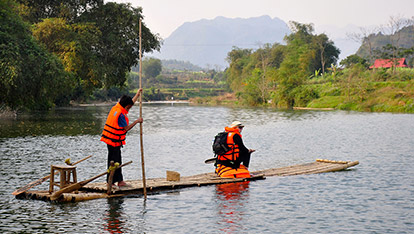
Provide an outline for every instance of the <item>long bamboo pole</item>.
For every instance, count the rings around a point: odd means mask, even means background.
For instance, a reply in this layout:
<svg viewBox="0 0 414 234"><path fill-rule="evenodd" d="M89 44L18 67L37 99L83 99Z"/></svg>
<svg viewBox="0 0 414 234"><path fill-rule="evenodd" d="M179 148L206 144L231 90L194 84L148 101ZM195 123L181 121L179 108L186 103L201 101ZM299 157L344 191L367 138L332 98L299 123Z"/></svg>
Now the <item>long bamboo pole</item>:
<svg viewBox="0 0 414 234"><path fill-rule="evenodd" d="M141 121L140 126L140 141L141 155L142 175L144 197L145 201L147 197L146 183L145 168L144 158L143 139L143 124ZM139 23L139 72L139 87L141 90L142 86L142 21L140 18ZM142 98L143 92L142 92L139 98L139 105L140 109L139 114L140 112L140 118L142 118Z"/></svg>

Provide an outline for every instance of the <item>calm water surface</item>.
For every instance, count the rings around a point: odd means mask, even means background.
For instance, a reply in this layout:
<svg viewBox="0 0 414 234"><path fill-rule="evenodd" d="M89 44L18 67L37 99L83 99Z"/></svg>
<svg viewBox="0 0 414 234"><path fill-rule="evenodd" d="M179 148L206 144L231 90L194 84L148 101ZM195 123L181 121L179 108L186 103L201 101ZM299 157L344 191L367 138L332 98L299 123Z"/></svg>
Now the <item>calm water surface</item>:
<svg viewBox="0 0 414 234"><path fill-rule="evenodd" d="M165 170L179 171L184 176L213 171L213 166L204 164L204 160L212 156L211 143L213 136L234 120L241 120L246 126L243 131L244 143L250 148L256 149L251 162L251 171L311 162L318 158L337 160L359 160L360 164L353 169L341 172L287 177L271 177L261 181L183 189L175 192L150 195L145 202L140 196L112 199L102 199L70 204L56 204L32 200L18 200L11 194L16 188L48 174L51 164L60 164L69 156L74 162L90 154L94 157L78 165L78 180L83 180L105 171L107 153L105 144L99 141L101 132L110 106L73 108L22 115L14 120L0 119L0 158L2 166L0 188L0 233L7 233L414 233L414 115L407 114L303 111L278 111L270 109L191 106L187 104L147 104L143 106L144 115L144 152L147 178L165 177ZM141 179L139 137L139 128L135 127L127 136L127 145L122 150L124 161L134 160L133 164L124 168L124 176L126 180ZM128 116L133 120L138 116L138 108L133 108ZM43 183L38 189L47 189L47 183Z"/></svg>

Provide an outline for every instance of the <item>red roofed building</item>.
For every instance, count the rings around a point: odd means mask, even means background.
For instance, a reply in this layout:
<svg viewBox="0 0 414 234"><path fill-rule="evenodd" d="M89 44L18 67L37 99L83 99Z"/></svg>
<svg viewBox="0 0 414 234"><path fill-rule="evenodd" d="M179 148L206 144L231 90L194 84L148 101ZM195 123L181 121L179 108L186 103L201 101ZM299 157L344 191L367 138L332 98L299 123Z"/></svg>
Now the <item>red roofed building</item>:
<svg viewBox="0 0 414 234"><path fill-rule="evenodd" d="M395 61L393 65L393 59L376 59L374 63L370 68L385 68L398 67L402 67L407 68L408 66L405 58L399 58L394 60Z"/></svg>

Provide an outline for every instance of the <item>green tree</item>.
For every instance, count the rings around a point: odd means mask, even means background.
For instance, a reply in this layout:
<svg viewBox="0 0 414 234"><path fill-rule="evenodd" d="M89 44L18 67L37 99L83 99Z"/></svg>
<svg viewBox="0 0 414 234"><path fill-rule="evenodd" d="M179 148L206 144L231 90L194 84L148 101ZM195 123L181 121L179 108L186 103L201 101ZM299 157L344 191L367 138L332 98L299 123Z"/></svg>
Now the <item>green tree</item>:
<svg viewBox="0 0 414 234"><path fill-rule="evenodd" d="M368 91L368 82L367 75L363 74L367 72L366 68L361 64L355 64L355 65L345 70L340 83L342 93L346 98L345 100L348 104L356 102L360 102L364 101L367 95Z"/></svg>
<svg viewBox="0 0 414 234"><path fill-rule="evenodd" d="M277 86L272 99L274 104L278 107L285 107L290 108L295 105L295 92L298 92L298 89L312 73L314 68L316 53L317 53L313 44L312 33L314 27L310 24L302 24L295 22L290 22L292 33L284 38L287 43L284 54L284 58L277 72L276 78Z"/></svg>
<svg viewBox="0 0 414 234"><path fill-rule="evenodd" d="M295 90L304 83L306 79L309 75L309 66L314 56L314 52L310 49L308 44L304 44L299 40L293 40L287 45L286 52L286 56L277 72L277 83L278 85L275 93L274 94L273 103L278 107L285 107L290 108L294 106L295 102Z"/></svg>
<svg viewBox="0 0 414 234"><path fill-rule="evenodd" d="M365 67L368 68L369 65L367 60L355 54L353 55L351 55L341 61L340 64L341 65L347 68L351 67L356 64L361 64Z"/></svg>
<svg viewBox="0 0 414 234"><path fill-rule="evenodd" d="M229 87L240 97L250 104L267 104L271 97L273 104L279 107L292 107L296 104L303 105L319 95L313 89L304 89L302 86L311 75L322 70L323 74L331 65L336 63L340 51L325 34L315 35L313 33L314 29L312 24L303 24L291 21L290 24L292 34L285 36L286 45L281 45L276 43L272 45L267 44L252 52L252 50L234 48L228 55L227 59L230 65L225 73Z"/></svg>
<svg viewBox="0 0 414 234"><path fill-rule="evenodd" d="M405 57L407 60L407 65L411 67L413 67L414 65L414 46L410 48L401 48L399 52L399 57Z"/></svg>
<svg viewBox="0 0 414 234"><path fill-rule="evenodd" d="M278 69L283 61L285 53L285 46L278 43L274 43L272 47L270 53L270 62L269 66L274 67L272 68Z"/></svg>
<svg viewBox="0 0 414 234"><path fill-rule="evenodd" d="M64 100L64 96L68 94L65 89L68 79L68 75L64 70L58 58L48 52L37 44L36 40L32 36L29 27L17 13L17 6L12 0L1 0L0 5L0 84L2 92L0 92L0 103L15 109L23 107L31 109L48 108L59 100Z"/></svg>
<svg viewBox="0 0 414 234"><path fill-rule="evenodd" d="M266 104L269 98L269 93L272 88L273 84L272 80L273 80L275 72L277 66L281 66L278 64L278 56L281 55L277 53L273 53L278 47L274 45L269 44L265 44L254 52L251 56L249 69L251 67L249 82L246 81L247 85L244 90L251 90L249 86L253 86L257 88L257 92L260 98L253 98L253 100L257 100L257 103Z"/></svg>
<svg viewBox="0 0 414 234"><path fill-rule="evenodd" d="M227 60L230 64L228 69L226 71L226 80L231 90L235 91L233 92L238 92L242 91L243 87L245 84L243 81L245 77L243 73L243 71L249 62L249 56L251 55L252 51L251 49L242 49L234 47L228 54L227 56Z"/></svg>
<svg viewBox="0 0 414 234"><path fill-rule="evenodd" d="M81 99L86 97L99 87L124 87L128 70L138 61L138 20L143 18L141 8L134 8L129 4L105 3L101 0L17 0L18 4L10 0L2 0L1 24L2 28L0 35L2 41L1 48L1 73L3 79L1 83L4 90L1 102L13 107L36 105L46 107L55 104L64 104L69 102L67 97ZM143 52L149 52L160 47L160 38L155 35L143 24L142 31L142 38ZM32 24L33 33L38 41L33 38L30 31L30 27L23 21L22 17ZM28 95L19 95L25 91Z"/></svg>
<svg viewBox="0 0 414 234"><path fill-rule="evenodd" d="M143 19L141 7L135 8L128 4L120 4L112 2L105 3L101 0L19 0L21 13L28 20L33 23L44 23L43 19L48 18L60 18L65 20L68 25L65 30L68 31L76 32L78 38L74 39L73 33L67 39L68 33L63 34L61 39L57 33L49 33L58 38L46 39L43 41L64 41L73 43L63 43L72 47L76 47L75 51L78 59L82 55L82 61L89 66L89 70L94 72L90 76L91 79L80 79L82 84L80 87L98 87L101 85L107 88L114 86L123 87L125 84L127 73L133 65L137 65L138 57L139 19ZM150 52L155 49L160 49L160 38L152 33L143 22L142 33L142 39L143 52ZM89 56L88 61L84 60L88 55L84 54L81 55L80 51L86 52ZM98 75L103 79L97 80ZM66 46L68 50L72 49ZM62 47L62 43L58 46ZM95 73L99 70L99 74Z"/></svg>
<svg viewBox="0 0 414 234"><path fill-rule="evenodd" d="M230 64L230 66L225 72L227 83L231 89L247 103L250 105L266 104L270 98L271 89L275 89L276 85L275 77L276 75L276 71L280 66L284 58L285 46L276 43L274 44L265 44L253 52L249 49L243 49L235 48L229 53L227 58Z"/></svg>
<svg viewBox="0 0 414 234"><path fill-rule="evenodd" d="M100 35L100 31L92 24L86 23L67 24L65 19L59 18L48 18L39 23L35 24L33 28L33 35L51 52L57 55L61 60L65 68L65 71L72 73L73 80L72 87L76 89L76 93L71 98L78 99L83 99L92 93L94 89L101 87L103 82L101 72L104 68L98 60L98 56L95 51L95 48L97 48Z"/></svg>
<svg viewBox="0 0 414 234"><path fill-rule="evenodd" d="M90 22L95 24L97 28L101 31L102 35L99 39L99 46L96 48L98 57L104 68L102 71L103 75L103 83L106 88L113 86L123 86L126 80L126 76L131 67L138 63L139 31L139 20L142 19L142 8L134 8L129 4L121 4L109 2L105 4L84 13L80 19L83 22ZM154 49L159 50L160 46L160 40L158 36L151 33L150 29L148 29L143 22L142 27L142 53L154 51Z"/></svg>
<svg viewBox="0 0 414 234"><path fill-rule="evenodd" d="M16 2L20 4L19 7L20 15L22 15L23 19L31 23L38 23L47 18L64 18L67 22L73 23L77 21L82 14L100 6L104 5L104 0L16 0Z"/></svg>
<svg viewBox="0 0 414 234"><path fill-rule="evenodd" d="M261 69L257 68L253 69L252 73L249 77L245 79L246 86L244 87L243 92L241 95L242 96L244 101L249 105L256 105L264 102L261 90L259 85L261 84L262 74L263 73Z"/></svg>
<svg viewBox="0 0 414 234"><path fill-rule="evenodd" d="M313 37L313 43L316 51L316 55L315 64L314 70L318 70L321 69L323 75L326 72L324 71L332 65L330 64L336 64L340 51L334 44L333 41L329 40L329 39L326 34L320 34Z"/></svg>
<svg viewBox="0 0 414 234"><path fill-rule="evenodd" d="M297 22L291 21L289 25L293 33L285 37L285 40L288 44L294 41L298 41L304 44L308 44L312 54L312 61L310 61L308 69L310 73L314 73L314 71L321 71L325 74L325 70L331 66L331 64L336 64L340 51L328 37L324 34L314 35L314 29L313 24L302 24Z"/></svg>
<svg viewBox="0 0 414 234"><path fill-rule="evenodd" d="M302 24L298 22L293 21L289 21L289 26L292 32L292 34L285 36L284 40L288 43L295 41L300 41L303 43L310 44L312 41L312 35L314 31L314 29L313 24Z"/></svg>
<svg viewBox="0 0 414 234"><path fill-rule="evenodd" d="M162 69L162 67L161 60L153 58L147 58L149 59L145 59L142 63L143 68L143 72L146 78L155 78L161 73Z"/></svg>

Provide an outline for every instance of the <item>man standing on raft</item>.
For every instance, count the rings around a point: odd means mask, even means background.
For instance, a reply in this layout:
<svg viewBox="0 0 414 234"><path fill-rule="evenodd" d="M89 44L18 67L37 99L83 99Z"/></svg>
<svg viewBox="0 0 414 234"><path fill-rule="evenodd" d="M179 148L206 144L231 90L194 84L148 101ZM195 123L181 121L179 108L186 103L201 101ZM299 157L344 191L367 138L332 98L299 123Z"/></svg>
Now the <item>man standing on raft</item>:
<svg viewBox="0 0 414 234"><path fill-rule="evenodd" d="M216 167L215 173L221 177L230 178L247 178L251 177L248 168L250 160L250 154L256 150L246 148L243 143L241 134L243 127L242 123L238 121L234 121L230 127L225 127L225 131L228 133L227 140L227 144L231 150L223 154L217 156Z"/></svg>
<svg viewBox="0 0 414 234"><path fill-rule="evenodd" d="M142 92L140 88L132 99L130 96L124 95L120 98L120 100L111 110L108 115L102 134L101 140L107 144L108 152L108 169L111 161L117 162L122 165L121 151L121 147L125 144L126 133L131 129L138 123L142 123L144 119L139 118L130 124L127 115L129 111L138 99ZM117 181L119 187L128 185L123 181L122 168L118 168L114 173L113 181L114 185ZM107 181L109 177L108 175Z"/></svg>

